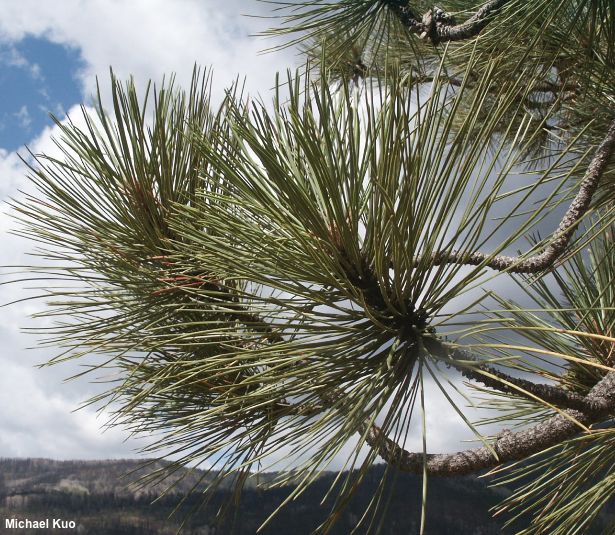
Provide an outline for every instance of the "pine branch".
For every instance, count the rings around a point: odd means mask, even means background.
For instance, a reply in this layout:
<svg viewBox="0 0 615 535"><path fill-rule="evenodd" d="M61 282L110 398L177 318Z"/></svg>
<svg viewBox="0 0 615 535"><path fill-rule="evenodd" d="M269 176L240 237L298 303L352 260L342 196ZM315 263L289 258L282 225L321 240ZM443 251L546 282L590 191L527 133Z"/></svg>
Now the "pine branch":
<svg viewBox="0 0 615 535"><path fill-rule="evenodd" d="M576 89L574 85L561 82L554 82L546 80L533 81L529 84L519 85L518 90L519 94L539 93L543 94L547 93L555 95L562 93L564 94L563 99L564 101L572 99L571 95L576 95ZM477 87L476 83L453 76L449 76L442 72L435 74L425 74L419 73L415 75L413 82L417 84L436 82L442 80L447 84L457 87L464 86L469 89L473 89ZM495 82L488 87L487 91L491 93L501 93L502 82Z"/></svg>
<svg viewBox="0 0 615 535"><path fill-rule="evenodd" d="M491 388L500 392L512 394L532 400L538 399L559 408L583 411L593 410L597 409L596 402L581 395L556 386L542 383L535 383L529 380L509 375L487 364L480 364L475 367L466 367L454 362L450 362L451 366L458 370L462 376ZM462 353L455 357L470 360L476 360L465 351L455 350L454 353Z"/></svg>

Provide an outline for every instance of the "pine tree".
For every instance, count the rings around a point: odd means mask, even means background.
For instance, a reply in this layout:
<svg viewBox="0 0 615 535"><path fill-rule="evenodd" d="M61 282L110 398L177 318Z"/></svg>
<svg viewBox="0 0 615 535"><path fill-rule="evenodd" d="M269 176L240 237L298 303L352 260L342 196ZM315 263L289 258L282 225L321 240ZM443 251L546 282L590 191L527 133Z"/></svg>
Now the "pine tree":
<svg viewBox="0 0 615 535"><path fill-rule="evenodd" d="M304 48L307 68L278 84L273 103L250 100L233 87L220 107L210 104L210 76L196 72L190 89L183 93L170 82L141 99L133 84L112 79L113 101L108 113L98 97L95 117L86 116L87 128L59 122L64 160L40 155L30 169L40 197L15 204L26 236L43 244L42 256L57 263L52 272L72 284L47 292L51 307L45 314L71 318L55 328L47 341L64 349L54 362L95 354L112 376L108 397L117 407L112 422L139 432L162 432L150 451L173 449L183 456L169 468L208 461L217 470L209 491L230 483L236 497L252 471L282 470L268 485L297 484L289 499L306 489L345 447L347 473L340 476L331 513L321 530L330 528L373 462L386 462L385 479L400 470L431 477L462 475L500 467L504 481L521 481L501 508L533 516L523 534L585 533L614 491L615 339L615 244L613 200L615 183L615 6L611 0L443 0L441 7L401 0L309 0L280 6L275 33ZM426 418L434 391L442 394L474 433L480 444L451 455L428 452ZM479 396L495 416L473 424L458 403L460 395L471 403ZM386 499L377 493L361 523L377 531ZM410 425L418 421L423 433L423 451L408 451ZM509 426L494 437L481 434L482 422Z"/></svg>

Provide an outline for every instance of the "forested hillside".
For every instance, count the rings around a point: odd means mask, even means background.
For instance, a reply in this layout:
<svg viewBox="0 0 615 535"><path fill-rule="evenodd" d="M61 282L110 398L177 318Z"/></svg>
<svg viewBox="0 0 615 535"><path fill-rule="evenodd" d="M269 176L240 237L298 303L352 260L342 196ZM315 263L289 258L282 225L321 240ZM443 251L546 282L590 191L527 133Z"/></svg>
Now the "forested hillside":
<svg viewBox="0 0 615 535"><path fill-rule="evenodd" d="M200 488L212 477L197 469L181 481L166 496L152 504L166 485L128 486L131 481L161 465L157 464L127 477L121 477L139 468L139 462L134 460L92 461L58 461L39 459L0 459L0 532L16 534L41 533L40 529L6 529L6 518L37 520L57 518L75 522L77 533L96 535L137 535L174 534L190 509L199 502L199 493L194 493L175 516L168 518L187 490L203 479ZM458 479L433 479L429 480L428 533L432 535L449 534L486 535L502 533L503 519L490 517L488 509L499 501L506 489L488 487L486 481L472 476ZM205 535L234 533L238 535L254 534L269 512L282 502L292 488L286 487L260 492L253 487L255 481L248 480L248 490L243 494L237 517L230 515L223 526L217 526L213 518L226 492L218 490L210 506L189 519L183 532L187 535ZM283 509L260 533L266 534L287 535L308 534L326 517L330 504L319 505L336 473L326 472L296 500ZM382 534L418 533L420 520L421 482L419 477L399 473ZM364 510L381 478L384 467L380 465L373 468L332 532L337 535L348 534ZM50 529L44 533L64 533L68 530Z"/></svg>

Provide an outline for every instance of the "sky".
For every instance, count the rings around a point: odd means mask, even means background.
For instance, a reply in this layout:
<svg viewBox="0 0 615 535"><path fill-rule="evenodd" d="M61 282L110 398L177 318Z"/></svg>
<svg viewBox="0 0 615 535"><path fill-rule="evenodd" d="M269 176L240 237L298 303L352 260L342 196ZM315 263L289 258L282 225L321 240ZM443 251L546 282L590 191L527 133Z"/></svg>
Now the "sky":
<svg viewBox="0 0 615 535"><path fill-rule="evenodd" d="M81 117L80 105L88 106L99 82L103 104L109 101L109 68L123 81L133 75L138 88L144 88L150 79L157 82L175 72L177 84L188 88L194 65L213 69L213 97L219 100L235 78L246 79L247 92L267 98L277 71L296 68L300 61L294 48L267 54L258 53L277 42L253 36L276 22L241 15L266 15L271 11L269 5L246 0L133 0L57 0L53 2L22 0L4 3L0 20L0 197L3 203L0 215L0 241L3 265L31 265L32 243L8 232L17 226L10 216L9 198L18 199L31 190L26 167L18 155L28 160L26 146L33 153L59 154L53 140L59 131L49 116L50 111L60 120ZM103 389L86 378L63 381L81 370L77 362L42 368L36 367L57 355L55 348L34 348L38 339L24 330L47 325L44 320L33 321L28 317L41 309L42 303L23 299L33 294L25 283L0 285L0 303L20 302L0 308L0 373L0 457L41 457L59 459L103 459L140 457L139 447L148 444L148 437L136 439L120 428L105 429L106 416L90 406L75 411L83 402ZM471 433L454 413L445 411L446 400L433 397L429 403L435 418L427 421L432 452L453 452L463 447L459 438L471 439ZM410 444L422 449L419 433Z"/></svg>

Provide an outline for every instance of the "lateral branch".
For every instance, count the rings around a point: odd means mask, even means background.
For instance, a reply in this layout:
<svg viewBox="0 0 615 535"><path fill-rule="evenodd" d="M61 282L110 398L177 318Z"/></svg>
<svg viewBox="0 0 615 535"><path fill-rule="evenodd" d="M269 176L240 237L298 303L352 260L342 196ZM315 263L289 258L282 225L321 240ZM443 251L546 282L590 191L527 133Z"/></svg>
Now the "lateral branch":
<svg viewBox="0 0 615 535"><path fill-rule="evenodd" d="M524 397L530 400L540 400L559 408L576 410L583 412L593 412L604 409L604 401L575 393L554 385L539 383L510 375L484 362L477 356L466 350L458 348L447 348L438 339L427 339L430 341L425 344L429 351L439 358L446 364L456 369L466 378L472 381L481 383L489 388L502 392ZM463 361L470 362L464 365Z"/></svg>
<svg viewBox="0 0 615 535"><path fill-rule="evenodd" d="M541 253L528 258L520 256L491 255L479 252L470 253L453 250L449 253L439 252L431 253L432 261L435 266L447 263L457 263L465 265L483 265L497 271L506 271L513 273L535 274L548 268L563 254L572 237L574 230L588 210L593 196L599 186L600 180L615 151L615 119L610 127L606 136L598 148L586 172L577 194L572 202L554 234L554 239L548 247ZM417 256L415 261L420 263L421 257Z"/></svg>

